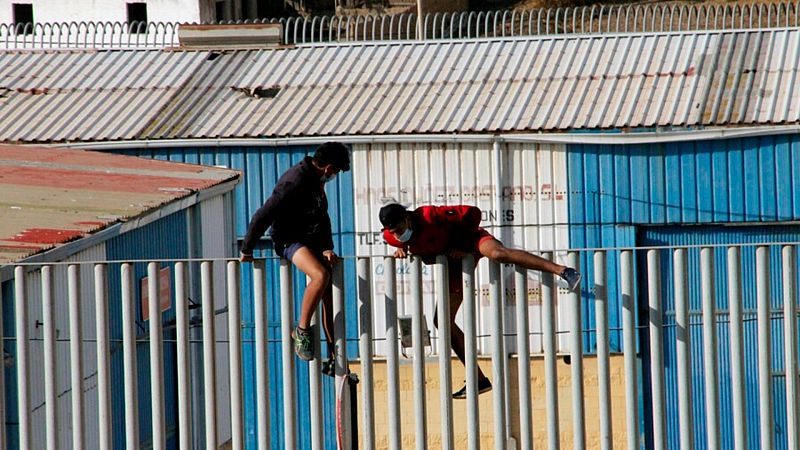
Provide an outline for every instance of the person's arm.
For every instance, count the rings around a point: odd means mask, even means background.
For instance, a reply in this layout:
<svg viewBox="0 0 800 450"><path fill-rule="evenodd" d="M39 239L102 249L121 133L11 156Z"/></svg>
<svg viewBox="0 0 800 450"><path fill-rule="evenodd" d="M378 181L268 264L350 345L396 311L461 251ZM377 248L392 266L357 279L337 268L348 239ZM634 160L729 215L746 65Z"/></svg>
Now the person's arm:
<svg viewBox="0 0 800 450"><path fill-rule="evenodd" d="M263 235L287 203L287 199L289 199L297 186L296 180L283 180L278 183L274 189L272 194L267 200L256 212L253 216L250 222L242 245L241 252L242 256L252 256L256 243Z"/></svg>

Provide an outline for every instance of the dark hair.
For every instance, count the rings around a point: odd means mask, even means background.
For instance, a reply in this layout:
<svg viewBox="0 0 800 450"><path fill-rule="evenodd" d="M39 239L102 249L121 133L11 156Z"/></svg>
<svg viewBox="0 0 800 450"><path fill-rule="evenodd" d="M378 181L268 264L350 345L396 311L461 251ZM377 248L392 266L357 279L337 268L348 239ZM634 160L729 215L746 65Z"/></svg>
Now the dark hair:
<svg viewBox="0 0 800 450"><path fill-rule="evenodd" d="M332 165L335 169L346 172L350 170L350 159L348 150L346 146L339 142L326 142L317 148L313 157L314 162L321 166Z"/></svg>
<svg viewBox="0 0 800 450"><path fill-rule="evenodd" d="M383 226L388 229L393 228L402 222L408 216L408 212L405 206L397 203L390 203L380 208L379 215L379 219Z"/></svg>

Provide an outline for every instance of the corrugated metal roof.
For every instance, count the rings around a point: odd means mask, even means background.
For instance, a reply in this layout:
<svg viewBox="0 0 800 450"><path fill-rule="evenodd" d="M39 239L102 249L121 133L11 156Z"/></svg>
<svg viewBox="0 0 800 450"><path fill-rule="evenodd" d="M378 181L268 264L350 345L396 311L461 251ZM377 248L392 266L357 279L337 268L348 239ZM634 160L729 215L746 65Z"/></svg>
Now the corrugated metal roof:
<svg viewBox="0 0 800 450"><path fill-rule="evenodd" d="M163 204L238 177L238 172L232 170L70 149L57 149L0 145L0 263L18 260L63 243L77 239L115 223L140 215Z"/></svg>
<svg viewBox="0 0 800 450"><path fill-rule="evenodd" d="M375 42L227 52L158 50L142 51L37 51L0 53L0 140L18 142L50 142L149 139L279 137L334 135L430 133L550 132L586 129L783 124L800 122L800 29L785 29L636 34L579 35L447 41Z"/></svg>

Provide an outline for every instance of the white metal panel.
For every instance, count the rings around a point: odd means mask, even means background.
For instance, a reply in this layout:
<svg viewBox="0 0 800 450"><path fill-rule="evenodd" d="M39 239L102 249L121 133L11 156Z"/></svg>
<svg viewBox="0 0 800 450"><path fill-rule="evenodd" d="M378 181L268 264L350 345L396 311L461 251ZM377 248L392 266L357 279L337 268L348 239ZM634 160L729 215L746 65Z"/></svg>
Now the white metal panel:
<svg viewBox="0 0 800 450"><path fill-rule="evenodd" d="M412 208L428 204L439 205L468 204L480 207L484 213L482 225L505 245L537 252L568 248L566 173L566 149L561 145L510 144L501 146L501 184L502 201L498 208L492 144L404 144L355 145L353 153L356 243L356 254L361 255L382 256L395 252L382 239L378 212L385 199L392 198ZM489 294L488 265L485 260L480 263L476 280L478 334L488 337L479 338L479 350L488 351L491 320ZM530 307L531 333L541 332L539 273L531 271L529 275L529 289L526 297ZM398 315L411 314L407 264L403 261L397 261ZM433 293L433 272L430 266L423 266L424 311L433 336L437 335L433 325L434 300ZM374 258L373 263L373 298L382 298L384 293L382 258ZM383 302L374 302L373 326L378 336L386 328ZM513 290L513 269L504 268L503 277L507 290ZM535 335L531 339L532 351L541 352L541 338ZM559 330L567 330L567 316L559 310ZM514 298L507 298L504 303L513 318ZM377 354L384 354L386 346L379 340L376 345ZM557 262L565 263L566 254L558 253Z"/></svg>

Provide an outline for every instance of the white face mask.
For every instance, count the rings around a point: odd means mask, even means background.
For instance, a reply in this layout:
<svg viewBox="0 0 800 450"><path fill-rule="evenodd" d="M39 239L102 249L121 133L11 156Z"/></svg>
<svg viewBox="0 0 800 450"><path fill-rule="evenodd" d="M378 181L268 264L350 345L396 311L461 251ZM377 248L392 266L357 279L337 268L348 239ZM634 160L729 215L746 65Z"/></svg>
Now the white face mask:
<svg viewBox="0 0 800 450"><path fill-rule="evenodd" d="M399 241L404 243L409 241L411 238L413 233L411 229L412 228L406 228L406 229L401 235L397 236L396 237Z"/></svg>

